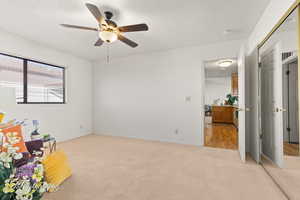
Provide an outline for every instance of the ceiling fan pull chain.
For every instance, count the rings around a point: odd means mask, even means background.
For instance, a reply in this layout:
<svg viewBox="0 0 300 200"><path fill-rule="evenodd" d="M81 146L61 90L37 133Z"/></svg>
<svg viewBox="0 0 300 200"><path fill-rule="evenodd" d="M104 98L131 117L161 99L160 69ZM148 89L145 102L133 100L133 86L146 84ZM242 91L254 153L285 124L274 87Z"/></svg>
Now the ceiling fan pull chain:
<svg viewBox="0 0 300 200"><path fill-rule="evenodd" d="M110 61L110 57L109 52L110 54L109 49L109 45L107 45L107 63L111 62Z"/></svg>

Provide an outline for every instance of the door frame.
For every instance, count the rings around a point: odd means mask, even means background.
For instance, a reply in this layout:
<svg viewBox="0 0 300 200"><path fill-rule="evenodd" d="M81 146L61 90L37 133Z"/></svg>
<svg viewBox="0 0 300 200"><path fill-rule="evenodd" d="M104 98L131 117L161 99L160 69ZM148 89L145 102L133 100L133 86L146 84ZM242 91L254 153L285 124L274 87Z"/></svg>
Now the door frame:
<svg viewBox="0 0 300 200"><path fill-rule="evenodd" d="M241 160L245 163L246 161L246 151L247 153L246 143L247 133L246 135L247 121L247 115L250 110L247 106L246 93L247 82L246 73L246 48L244 44L243 44L239 51L238 58L237 57L238 63L238 99L239 97L238 112L238 151L240 155Z"/></svg>
<svg viewBox="0 0 300 200"><path fill-rule="evenodd" d="M206 79L205 68L205 63L208 61L202 61L202 78L201 76L202 82L202 89L201 87L202 92L202 96L201 100L202 98L201 114L202 128L201 146L204 147L205 145L205 101L206 91L205 93L206 84L205 77Z"/></svg>
<svg viewBox="0 0 300 200"><path fill-rule="evenodd" d="M202 124L201 122L202 127L201 146L204 147L205 147L205 100L206 94L205 90L206 86L206 78L205 67L206 63L210 61L214 61L230 59L239 59L236 57L224 57L220 58L207 60L202 61L203 71L201 72L203 72L201 76L202 78L202 95L201 99L203 103L202 105L201 112L201 116ZM235 149L237 150L232 150L239 152L239 149ZM238 134L239 136L239 132L238 130ZM238 141L237 141L238 143L240 142ZM218 147L217 149L219 149Z"/></svg>

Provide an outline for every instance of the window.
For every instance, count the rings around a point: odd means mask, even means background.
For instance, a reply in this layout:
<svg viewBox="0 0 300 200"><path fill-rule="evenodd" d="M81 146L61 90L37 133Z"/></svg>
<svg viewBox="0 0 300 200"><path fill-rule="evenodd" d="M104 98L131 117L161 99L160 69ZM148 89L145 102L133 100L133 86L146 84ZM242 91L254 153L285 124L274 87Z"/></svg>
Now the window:
<svg viewBox="0 0 300 200"><path fill-rule="evenodd" d="M23 84L23 72L24 74L23 67L23 59L21 59L0 54L0 87L6 87L15 88L16 90L16 101L18 102L22 102L24 101Z"/></svg>
<svg viewBox="0 0 300 200"><path fill-rule="evenodd" d="M40 104L44 103L47 104L54 104L65 103L65 68L18 57L16 57L4 54L0 54L0 87L12 87L16 89L16 102L23 104Z"/></svg>
<svg viewBox="0 0 300 200"><path fill-rule="evenodd" d="M64 103L64 98L64 72L63 68L54 67L50 65L38 63L32 61L28 61L27 64L27 102L57 102Z"/></svg>

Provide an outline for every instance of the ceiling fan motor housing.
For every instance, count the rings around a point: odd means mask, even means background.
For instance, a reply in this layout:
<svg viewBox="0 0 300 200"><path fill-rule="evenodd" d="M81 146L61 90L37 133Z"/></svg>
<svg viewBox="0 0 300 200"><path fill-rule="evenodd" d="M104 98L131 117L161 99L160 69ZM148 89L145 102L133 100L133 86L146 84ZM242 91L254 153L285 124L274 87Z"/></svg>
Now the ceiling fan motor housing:
<svg viewBox="0 0 300 200"><path fill-rule="evenodd" d="M105 12L106 19L110 20L111 18L112 20L113 14L113 13L109 11L105 11L104 14Z"/></svg>
<svg viewBox="0 0 300 200"><path fill-rule="evenodd" d="M113 16L113 13L109 11L104 12L105 14L106 20L105 20L108 26L110 27L117 28L117 24L113 21L111 20Z"/></svg>
<svg viewBox="0 0 300 200"><path fill-rule="evenodd" d="M110 20L106 20L106 21L108 25L109 26L115 28L117 28L117 25L114 21Z"/></svg>

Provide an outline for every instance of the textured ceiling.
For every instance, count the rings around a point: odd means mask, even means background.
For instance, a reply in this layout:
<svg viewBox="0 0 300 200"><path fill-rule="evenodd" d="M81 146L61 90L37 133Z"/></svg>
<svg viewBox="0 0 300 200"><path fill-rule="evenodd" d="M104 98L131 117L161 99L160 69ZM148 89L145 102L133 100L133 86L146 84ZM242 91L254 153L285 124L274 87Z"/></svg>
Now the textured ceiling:
<svg viewBox="0 0 300 200"><path fill-rule="evenodd" d="M125 56L133 54L157 51L193 45L199 45L237 39L244 39L249 35L270 0L228 0L224 1L194 0L185 1L173 0L96 0L89 1L77 0L28 0L24 1L16 0L1 0L0 5L0 29L17 34L23 37L60 50L92 60L100 60L106 58L107 47L94 47L93 45L97 39L97 33L77 30L68 30L59 26L60 23L66 23L96 27L97 24L95 20L85 7L86 2L93 3L99 6L102 11L111 10L116 14L115 21L120 25L124 25L140 23L147 23L150 28L150 32L128 33L126 36L139 43L139 47L133 49L119 42L114 43L110 47L110 55L113 57Z"/></svg>

